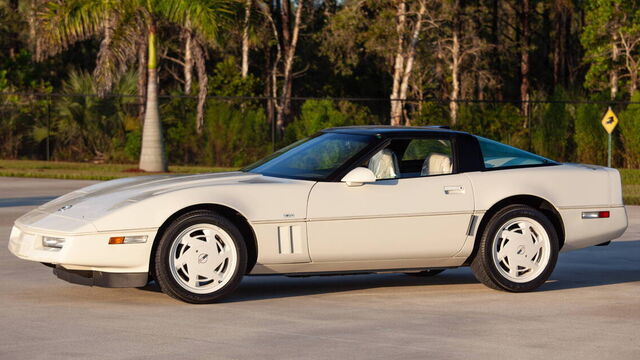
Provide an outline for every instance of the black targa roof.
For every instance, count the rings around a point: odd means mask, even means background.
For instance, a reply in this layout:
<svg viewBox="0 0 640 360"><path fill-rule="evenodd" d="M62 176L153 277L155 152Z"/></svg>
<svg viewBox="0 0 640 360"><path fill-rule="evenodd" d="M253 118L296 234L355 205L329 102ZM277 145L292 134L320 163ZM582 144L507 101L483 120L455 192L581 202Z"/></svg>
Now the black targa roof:
<svg viewBox="0 0 640 360"><path fill-rule="evenodd" d="M452 130L445 126L418 126L414 127L404 126L394 126L372 125L370 126L351 126L330 128L322 131L323 132L343 133L365 135L391 135L426 134L449 133L467 134L468 133Z"/></svg>

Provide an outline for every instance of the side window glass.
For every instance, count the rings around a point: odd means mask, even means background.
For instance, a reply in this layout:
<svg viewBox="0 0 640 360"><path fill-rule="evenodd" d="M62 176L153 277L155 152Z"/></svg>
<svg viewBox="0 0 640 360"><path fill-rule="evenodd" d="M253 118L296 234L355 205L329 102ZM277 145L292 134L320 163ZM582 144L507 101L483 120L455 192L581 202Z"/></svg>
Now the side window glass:
<svg viewBox="0 0 640 360"><path fill-rule="evenodd" d="M478 139L483 158L485 168L489 169L494 168L506 168L516 166L532 165L553 164L553 161L545 158L495 141L480 137L475 137Z"/></svg>

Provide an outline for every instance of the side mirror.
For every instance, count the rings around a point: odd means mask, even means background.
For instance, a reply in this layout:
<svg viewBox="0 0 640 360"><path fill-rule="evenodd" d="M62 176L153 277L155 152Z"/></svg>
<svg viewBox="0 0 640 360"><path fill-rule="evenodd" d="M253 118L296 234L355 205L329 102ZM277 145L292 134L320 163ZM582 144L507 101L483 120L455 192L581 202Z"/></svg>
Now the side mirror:
<svg viewBox="0 0 640 360"><path fill-rule="evenodd" d="M347 184L347 186L360 186L366 183L371 183L376 181L375 175L370 169L363 167L357 167L352 170L343 177L341 181Z"/></svg>

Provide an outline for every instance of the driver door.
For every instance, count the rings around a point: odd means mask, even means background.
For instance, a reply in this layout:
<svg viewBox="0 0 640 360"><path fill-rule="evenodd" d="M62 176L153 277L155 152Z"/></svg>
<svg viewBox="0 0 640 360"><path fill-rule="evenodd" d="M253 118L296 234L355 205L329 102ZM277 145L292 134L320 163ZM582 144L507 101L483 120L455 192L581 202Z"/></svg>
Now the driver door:
<svg viewBox="0 0 640 360"><path fill-rule="evenodd" d="M364 164L380 176L393 176L393 178L379 178L376 182L357 186L349 186L341 182L320 182L315 185L310 194L308 205L308 244L312 262L367 262L366 267L380 269L395 266L390 261L396 260L444 259L454 256L462 247L467 237L467 231L474 208L473 193L470 181L465 174L455 174L455 161L450 139L394 139L383 151L387 159L384 164L368 162Z"/></svg>

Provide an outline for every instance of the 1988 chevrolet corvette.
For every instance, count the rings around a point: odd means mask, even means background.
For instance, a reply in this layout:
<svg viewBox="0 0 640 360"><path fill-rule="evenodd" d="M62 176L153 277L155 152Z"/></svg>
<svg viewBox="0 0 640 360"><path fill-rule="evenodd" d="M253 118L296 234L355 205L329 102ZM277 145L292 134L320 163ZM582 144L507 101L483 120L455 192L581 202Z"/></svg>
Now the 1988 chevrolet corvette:
<svg viewBox="0 0 640 360"><path fill-rule="evenodd" d="M587 165L563 164L477 136L440 127L345 127L329 129L293 144L238 172L181 176L162 175L127 178L96 184L53 200L17 219L10 235L9 250L18 257L51 265L59 278L75 283L111 287L142 287L152 278L166 294L187 302L207 304L231 293L245 274L283 274L292 275L397 271L432 276L447 268L470 266L477 279L491 288L517 292L534 290L545 282L553 271L559 252L606 243L622 235L628 224L622 199L620 174L614 169Z"/></svg>

